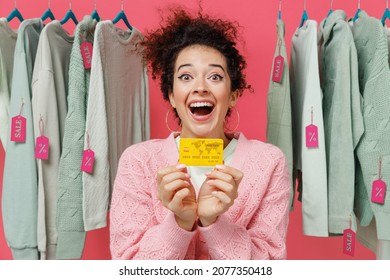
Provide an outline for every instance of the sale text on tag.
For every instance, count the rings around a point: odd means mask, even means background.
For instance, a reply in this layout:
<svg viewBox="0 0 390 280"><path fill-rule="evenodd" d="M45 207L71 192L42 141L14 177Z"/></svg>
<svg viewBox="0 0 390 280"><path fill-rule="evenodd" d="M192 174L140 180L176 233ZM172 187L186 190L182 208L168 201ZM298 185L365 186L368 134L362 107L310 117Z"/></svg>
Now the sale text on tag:
<svg viewBox="0 0 390 280"><path fill-rule="evenodd" d="M180 138L180 152L179 163L184 164L190 166L212 166L219 165L223 164L223 139L215 139L193 138Z"/></svg>

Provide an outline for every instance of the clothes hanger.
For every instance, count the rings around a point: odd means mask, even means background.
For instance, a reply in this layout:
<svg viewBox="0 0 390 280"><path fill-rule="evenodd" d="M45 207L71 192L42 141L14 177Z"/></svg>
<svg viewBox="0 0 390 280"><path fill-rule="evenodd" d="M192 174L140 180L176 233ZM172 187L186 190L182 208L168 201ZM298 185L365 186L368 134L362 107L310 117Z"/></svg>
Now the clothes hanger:
<svg viewBox="0 0 390 280"><path fill-rule="evenodd" d="M20 23L21 22L24 20L23 17L18 9L17 10L16 0L14 0L14 8L8 16L7 19L8 23L9 22L13 20L15 18L19 19Z"/></svg>
<svg viewBox="0 0 390 280"><path fill-rule="evenodd" d="M353 23L354 22L358 19L359 14L361 10L360 7L360 2L362 1L358 0L358 9L353 19Z"/></svg>
<svg viewBox="0 0 390 280"><path fill-rule="evenodd" d="M386 7L385 11L381 20L383 26L385 26L385 23L386 19L390 19L390 11L388 7L388 0L386 2Z"/></svg>
<svg viewBox="0 0 390 280"><path fill-rule="evenodd" d="M101 19L98 13L96 6L97 6L96 4L96 0L94 2L94 10L91 15L92 19L94 19L99 22Z"/></svg>
<svg viewBox="0 0 390 280"><path fill-rule="evenodd" d="M75 15L72 10L72 3L73 2L69 1L69 9L65 15L65 17L59 22L63 25L64 24L71 19L74 23L76 26L78 23L78 21Z"/></svg>
<svg viewBox="0 0 390 280"><path fill-rule="evenodd" d="M127 17L124 11L124 5L123 0L121 0L121 12L120 10L116 17L112 20L113 24L115 24L120 20L122 20L129 29L132 30L132 27L128 21Z"/></svg>
<svg viewBox="0 0 390 280"><path fill-rule="evenodd" d="M333 0L331 0L330 7L330 9L327 16L327 17L331 16L329 15L332 14L333 10Z"/></svg>
<svg viewBox="0 0 390 280"><path fill-rule="evenodd" d="M279 0L278 16L278 19L281 20L282 16L282 0Z"/></svg>
<svg viewBox="0 0 390 280"><path fill-rule="evenodd" d="M48 2L48 8L44 13L41 18L42 21L44 21L49 18L53 21L54 19L55 21L55 17L50 8L50 0Z"/></svg>
<svg viewBox="0 0 390 280"><path fill-rule="evenodd" d="M306 11L306 0L304 0L304 10L302 15L301 20L299 27L300 28L301 28L306 20L308 20L308 15Z"/></svg>

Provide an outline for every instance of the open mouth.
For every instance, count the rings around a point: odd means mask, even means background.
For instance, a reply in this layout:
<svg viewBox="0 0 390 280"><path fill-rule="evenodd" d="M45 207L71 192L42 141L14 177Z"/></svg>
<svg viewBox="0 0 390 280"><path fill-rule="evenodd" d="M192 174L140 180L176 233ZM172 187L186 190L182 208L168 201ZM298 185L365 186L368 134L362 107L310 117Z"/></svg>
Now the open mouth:
<svg viewBox="0 0 390 280"><path fill-rule="evenodd" d="M214 106L212 103L208 102L193 102L195 103L191 103L189 107L191 112L194 116L206 116L210 114L213 110Z"/></svg>

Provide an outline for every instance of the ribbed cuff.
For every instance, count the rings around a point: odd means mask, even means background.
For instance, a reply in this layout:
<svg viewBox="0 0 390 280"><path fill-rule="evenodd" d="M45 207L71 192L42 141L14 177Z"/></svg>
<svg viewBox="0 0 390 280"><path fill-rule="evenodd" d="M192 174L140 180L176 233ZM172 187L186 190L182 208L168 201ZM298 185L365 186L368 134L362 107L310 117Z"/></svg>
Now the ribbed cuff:
<svg viewBox="0 0 390 280"><path fill-rule="evenodd" d="M58 259L81 259L84 248L86 232L58 232L57 248L56 257Z"/></svg>
<svg viewBox="0 0 390 280"><path fill-rule="evenodd" d="M379 238L377 239L390 241L390 213L382 212L376 212L375 215L377 230L377 236Z"/></svg>
<svg viewBox="0 0 390 280"><path fill-rule="evenodd" d="M11 248L12 254L14 259L17 260L38 260L38 248L31 248L19 249Z"/></svg>

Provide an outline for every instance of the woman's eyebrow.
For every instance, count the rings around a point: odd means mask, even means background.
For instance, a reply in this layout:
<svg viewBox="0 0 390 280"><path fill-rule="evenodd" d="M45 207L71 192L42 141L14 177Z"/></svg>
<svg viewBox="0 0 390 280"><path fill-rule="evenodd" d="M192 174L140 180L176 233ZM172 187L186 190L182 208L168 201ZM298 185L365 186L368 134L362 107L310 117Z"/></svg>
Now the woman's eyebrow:
<svg viewBox="0 0 390 280"><path fill-rule="evenodd" d="M193 66L192 64L183 64L179 66L177 70L178 71L182 68L184 67Z"/></svg>
<svg viewBox="0 0 390 280"><path fill-rule="evenodd" d="M210 64L208 65L212 67L216 67L221 68L225 73L225 70L222 65L218 64Z"/></svg>

